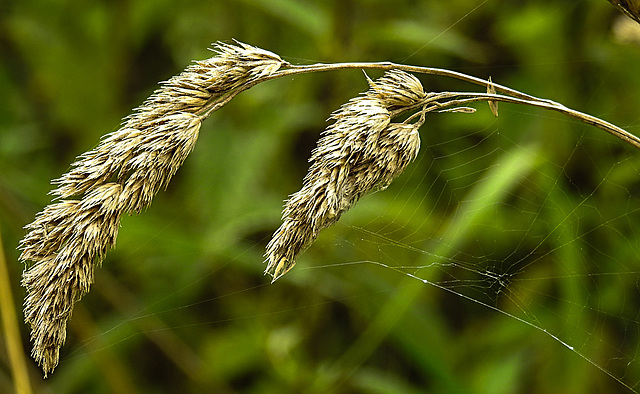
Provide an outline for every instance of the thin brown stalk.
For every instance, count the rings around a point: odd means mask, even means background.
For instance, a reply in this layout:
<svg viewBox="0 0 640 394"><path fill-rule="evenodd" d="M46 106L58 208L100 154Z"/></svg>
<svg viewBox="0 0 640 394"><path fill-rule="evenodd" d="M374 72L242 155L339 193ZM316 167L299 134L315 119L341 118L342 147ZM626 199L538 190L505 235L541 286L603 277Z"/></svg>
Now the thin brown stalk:
<svg viewBox="0 0 640 394"><path fill-rule="evenodd" d="M636 0L610 0L608 1L624 14L633 20L640 24L640 1Z"/></svg>
<svg viewBox="0 0 640 394"><path fill-rule="evenodd" d="M287 65L287 68L280 70L262 78L247 83L227 96L216 99L204 106L200 114L204 117L223 106L238 94L262 82L278 78L301 74L351 69L376 70L388 71L396 69L411 73L433 75L448 77L460 80L485 87L490 85L496 91L515 99L520 99L520 101L511 101L514 103L535 106L562 112L581 121L601 129L640 149L640 138L623 129L601 119L566 107L552 100L539 98L493 82L459 72L445 69L399 64L391 62L351 62L327 64L321 63L309 65Z"/></svg>

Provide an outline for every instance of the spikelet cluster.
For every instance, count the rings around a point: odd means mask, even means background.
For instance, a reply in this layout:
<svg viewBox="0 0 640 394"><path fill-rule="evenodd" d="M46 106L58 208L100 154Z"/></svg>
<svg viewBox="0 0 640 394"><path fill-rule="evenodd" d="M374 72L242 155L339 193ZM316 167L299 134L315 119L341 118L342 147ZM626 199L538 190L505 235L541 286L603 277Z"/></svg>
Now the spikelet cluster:
<svg viewBox="0 0 640 394"><path fill-rule="evenodd" d="M59 357L59 349L65 342L66 326L74 305L89 289L93 281L95 266L101 263L108 249L115 245L121 215L125 213L138 213L150 205L153 197L159 190L165 188L196 143L202 119L198 114L207 103L232 91L247 82L277 71L284 63L276 54L241 43L235 45L219 44L215 48L216 56L189 66L185 71L166 82L126 119L118 130L105 136L97 147L79 156L70 171L53 182L58 186L50 193L55 196L54 202L37 215L34 222L26 226L28 232L20 244L22 251L20 258L23 262L32 262L24 272L22 283L27 292L24 306L25 321L31 326L32 354L46 375L56 367Z"/></svg>
<svg viewBox="0 0 640 394"><path fill-rule="evenodd" d="M296 257L317 238L319 231L333 224L364 195L372 191L386 188L406 167L417 155L420 144L418 129L424 121L424 115L416 123L391 123L391 111L415 105L427 97L418 78L398 70L391 70L375 81L369 80L370 89L362 95L352 99L331 115L333 122L323 133L309 159L311 165L304 179L302 188L286 201L282 216L283 223L276 231L268 245L265 254L267 265L266 272L276 280L294 267Z"/></svg>

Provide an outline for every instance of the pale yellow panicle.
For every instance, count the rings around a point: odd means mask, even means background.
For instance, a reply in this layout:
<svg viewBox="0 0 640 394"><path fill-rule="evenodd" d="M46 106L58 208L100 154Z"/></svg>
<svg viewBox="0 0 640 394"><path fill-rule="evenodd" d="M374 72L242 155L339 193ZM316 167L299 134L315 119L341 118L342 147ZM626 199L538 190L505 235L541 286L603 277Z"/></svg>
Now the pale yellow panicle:
<svg viewBox="0 0 640 394"><path fill-rule="evenodd" d="M392 123L390 110L414 105L424 99L426 95L419 81L414 76L398 70L391 70L375 81L369 80L370 89L362 95L352 99L331 115L333 122L322 134L310 158L311 165L304 179L303 187L286 201L282 215L283 223L276 231L267 247L265 255L267 262L266 272L276 280L292 268L298 255L316 239L320 231L334 223L363 196L372 191L385 188L396 178L417 155L421 143L417 130L424 121L424 114L417 123Z"/></svg>
<svg viewBox="0 0 640 394"><path fill-rule="evenodd" d="M97 147L79 156L70 171L54 182L58 186L51 193L59 200L44 208L26 228L28 232L20 243L22 262L31 262L24 271L22 283L26 290L24 318L31 328L32 354L46 375L57 366L60 348L65 342L67 321L71 315L75 303L88 291L93 281L95 266L101 263L108 249L115 245L121 214L126 213L138 213L150 205L155 194L166 186L192 150L197 140L202 119L198 113L213 99L221 97L248 82L276 71L285 63L276 55L268 51L237 42L233 45L218 43L215 49L216 56L189 66L185 71L166 82L129 116L124 119L120 128L104 137Z"/></svg>

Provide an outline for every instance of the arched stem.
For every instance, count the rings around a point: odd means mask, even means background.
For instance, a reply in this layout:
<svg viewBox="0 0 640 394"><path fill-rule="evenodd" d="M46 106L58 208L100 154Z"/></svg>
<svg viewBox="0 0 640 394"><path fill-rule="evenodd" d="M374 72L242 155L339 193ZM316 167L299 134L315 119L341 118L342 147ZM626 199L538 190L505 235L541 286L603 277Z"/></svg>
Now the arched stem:
<svg viewBox="0 0 640 394"><path fill-rule="evenodd" d="M462 73L446 69L407 65L388 62L356 62L352 63L340 63L328 64L320 63L308 65L291 65L287 63L285 68L268 75L251 80L230 93L211 102L197 114L205 119L213 112L225 105L239 93L265 81L293 75L349 69L373 69L386 71L396 69L411 73L444 76L486 87L490 85L500 94L465 92L445 92L429 94L425 101L415 105L414 107L423 107L431 103L439 107L445 107L480 101L499 101L533 106L559 112L601 129L640 149L640 138L619 127L594 116L572 109L551 100L539 98L496 83ZM453 100L443 103L435 101L449 98Z"/></svg>

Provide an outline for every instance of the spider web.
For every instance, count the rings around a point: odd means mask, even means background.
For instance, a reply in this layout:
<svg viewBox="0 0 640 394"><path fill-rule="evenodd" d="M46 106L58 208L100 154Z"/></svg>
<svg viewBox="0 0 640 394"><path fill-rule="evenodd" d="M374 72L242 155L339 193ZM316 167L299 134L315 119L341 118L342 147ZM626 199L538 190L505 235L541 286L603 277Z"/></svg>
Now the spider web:
<svg viewBox="0 0 640 394"><path fill-rule="evenodd" d="M555 141L545 143L530 136L515 141L498 120L486 129L455 137L439 137L432 132L423 132L423 153L405 184L395 185L395 195L390 202L363 201L372 214L393 211L387 221L376 218L364 222L358 218L349 228L350 235L338 242L341 253L369 255L366 260L343 262L337 267L367 265L392 271L436 289L436 299L447 300L442 313L450 326L478 325L479 321L496 319L496 312L526 326L530 331L521 338L525 343L530 336L541 333L555 341L554 354L569 349L575 357L634 392L639 390L640 289L639 280L640 242L635 224L640 216L640 202L635 196L640 165L634 151L611 139L599 138L593 130L573 123L565 128L576 137L574 147L564 154L551 154ZM418 292L408 291L399 295L406 303L418 299ZM485 308L464 317L471 303ZM508 109L502 111L500 117L523 116ZM419 187L408 188L412 177L420 177ZM399 205L397 209L387 209L378 204Z"/></svg>

